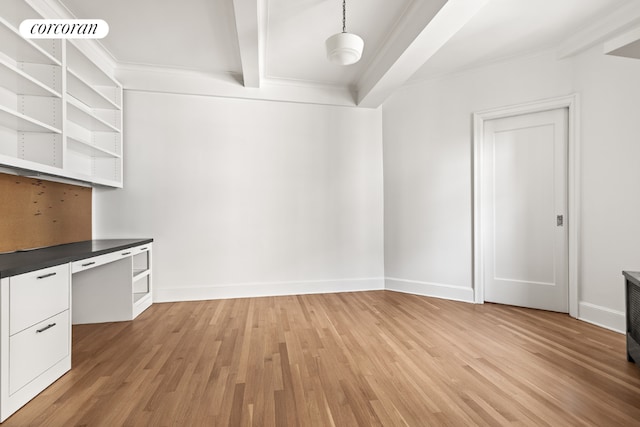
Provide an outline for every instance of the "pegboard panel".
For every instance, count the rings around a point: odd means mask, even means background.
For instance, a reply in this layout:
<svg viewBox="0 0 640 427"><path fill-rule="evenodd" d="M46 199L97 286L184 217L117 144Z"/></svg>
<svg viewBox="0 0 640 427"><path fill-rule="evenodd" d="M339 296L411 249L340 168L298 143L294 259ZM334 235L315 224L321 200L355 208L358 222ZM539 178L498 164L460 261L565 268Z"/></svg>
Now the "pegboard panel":
<svg viewBox="0 0 640 427"><path fill-rule="evenodd" d="M0 173L0 252L5 252L49 246L92 239L92 192L91 188Z"/></svg>

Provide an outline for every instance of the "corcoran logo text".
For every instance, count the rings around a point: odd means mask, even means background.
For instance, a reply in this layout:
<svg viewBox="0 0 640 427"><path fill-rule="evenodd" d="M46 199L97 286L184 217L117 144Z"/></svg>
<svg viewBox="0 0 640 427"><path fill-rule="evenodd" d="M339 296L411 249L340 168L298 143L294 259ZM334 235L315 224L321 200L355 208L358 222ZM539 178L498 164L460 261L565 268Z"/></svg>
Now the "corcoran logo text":
<svg viewBox="0 0 640 427"><path fill-rule="evenodd" d="M27 19L21 23L19 29L20 33L24 38L53 39L65 38L72 39L100 39L105 37L109 31L109 26L104 20L98 19Z"/></svg>

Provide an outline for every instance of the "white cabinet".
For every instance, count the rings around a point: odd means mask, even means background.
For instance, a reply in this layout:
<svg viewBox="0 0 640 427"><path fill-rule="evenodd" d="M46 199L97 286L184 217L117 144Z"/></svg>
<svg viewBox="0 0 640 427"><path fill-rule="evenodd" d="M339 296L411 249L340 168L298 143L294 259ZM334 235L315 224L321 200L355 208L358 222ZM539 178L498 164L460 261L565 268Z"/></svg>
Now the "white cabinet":
<svg viewBox="0 0 640 427"><path fill-rule="evenodd" d="M72 263L72 293L73 304L72 324L81 324L133 320L152 304L152 244L148 243L123 250L86 259Z"/></svg>
<svg viewBox="0 0 640 427"><path fill-rule="evenodd" d="M71 323L93 323L132 320L152 304L152 239L94 240L25 252L0 255L0 423L64 374L71 369Z"/></svg>
<svg viewBox="0 0 640 427"><path fill-rule="evenodd" d="M53 316L69 308L69 280L68 265L64 264L12 277L10 281L9 290L10 296L9 311L10 315L9 322L11 335L23 330L43 320Z"/></svg>
<svg viewBox="0 0 640 427"><path fill-rule="evenodd" d="M122 86L105 71L88 58L77 43L71 40L23 39L17 29L23 19L40 17L24 0L2 0L3 6L0 15L0 165L74 179L114 187L122 187Z"/></svg>
<svg viewBox="0 0 640 427"><path fill-rule="evenodd" d="M61 376L71 368L70 278L70 264L60 265L14 276L0 280L0 422L4 420Z"/></svg>
<svg viewBox="0 0 640 427"><path fill-rule="evenodd" d="M9 342L9 359L10 363L9 376L9 395L14 394L49 369L66 358L70 357L69 309L62 312L10 337Z"/></svg>

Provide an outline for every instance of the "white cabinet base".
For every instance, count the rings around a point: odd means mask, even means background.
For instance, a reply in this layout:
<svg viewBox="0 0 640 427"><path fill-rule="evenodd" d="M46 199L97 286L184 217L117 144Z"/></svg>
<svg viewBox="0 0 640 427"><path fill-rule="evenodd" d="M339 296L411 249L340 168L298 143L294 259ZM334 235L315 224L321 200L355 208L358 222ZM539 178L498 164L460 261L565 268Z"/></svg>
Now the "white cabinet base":
<svg viewBox="0 0 640 427"><path fill-rule="evenodd" d="M143 294L134 294L133 314L133 318L137 317L141 313L153 304L151 292Z"/></svg>
<svg viewBox="0 0 640 427"><path fill-rule="evenodd" d="M28 384L13 394L0 401L0 422L4 422L7 418L56 381L71 369L71 354L57 363ZM4 381L2 386L4 391L5 386ZM8 394L8 383L7 386L6 384Z"/></svg>
<svg viewBox="0 0 640 427"><path fill-rule="evenodd" d="M72 264L72 324L81 324L98 323L133 320L141 313L152 305L151 276L151 255L152 245L151 243L121 251L82 260ZM136 265L136 260L145 260L141 265Z"/></svg>
<svg viewBox="0 0 640 427"><path fill-rule="evenodd" d="M71 369L71 354L72 324L111 322L132 320L152 305L152 245L150 241L144 244L138 243L145 240L133 239L135 246L129 246L129 240L79 242L71 245L80 246L78 254L70 258L66 244L59 263L50 266L46 263L34 263L30 259L35 252L29 252L29 257L23 257L22 264L8 263L11 268L0 271L7 277L0 278L0 422L4 421L20 408ZM46 258L61 248L43 249Z"/></svg>
<svg viewBox="0 0 640 427"><path fill-rule="evenodd" d="M98 323L129 320L133 319L131 284L131 259L128 257L94 268L73 274L72 283L72 324Z"/></svg>
<svg viewBox="0 0 640 427"><path fill-rule="evenodd" d="M0 422L5 421L8 417L71 369L71 328L69 320L68 300L64 311L47 319L40 319L31 326L14 334L10 334L10 312L18 310L28 311L30 307L22 307L23 301L19 298L12 302L10 292L11 277L0 279ZM56 271L61 275L66 275L67 288L64 293L68 296L69 276L69 265L65 264L66 272ZM20 282L21 276L13 276ZM51 269L40 270L43 274ZM10 382L14 381L13 388Z"/></svg>

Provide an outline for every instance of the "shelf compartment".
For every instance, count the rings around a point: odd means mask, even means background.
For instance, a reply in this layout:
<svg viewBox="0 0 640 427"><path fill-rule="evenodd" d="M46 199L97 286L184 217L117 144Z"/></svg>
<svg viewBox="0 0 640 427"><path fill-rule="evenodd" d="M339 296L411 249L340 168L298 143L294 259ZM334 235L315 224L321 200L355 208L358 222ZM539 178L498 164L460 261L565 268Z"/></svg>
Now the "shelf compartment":
<svg viewBox="0 0 640 427"><path fill-rule="evenodd" d="M133 317L135 318L145 310L152 305L153 301L152 300L152 292L137 292L132 294L133 310Z"/></svg>
<svg viewBox="0 0 640 427"><path fill-rule="evenodd" d="M150 251L144 251L133 255L132 261L132 269L133 291L134 294L145 294L150 292L151 288L150 284L151 280L150 274L151 272L150 267L151 263L150 256Z"/></svg>
<svg viewBox="0 0 640 427"><path fill-rule="evenodd" d="M121 134L114 132L102 132L89 130L69 120L67 124L66 134L68 139L72 139L76 142L91 146L111 157L121 157Z"/></svg>
<svg viewBox="0 0 640 427"><path fill-rule="evenodd" d="M16 94L46 97L54 97L61 98L61 94L56 89L57 79L54 73L59 73L58 67L50 65L32 64L20 63L19 66L29 69L32 73L26 72L11 64L0 59L0 86ZM31 76L34 74L43 74L47 72L40 69L44 67L49 70L49 73L53 74L50 84L43 83L42 79L38 79Z"/></svg>
<svg viewBox="0 0 640 427"><path fill-rule="evenodd" d="M88 141L73 137L69 136L67 138L67 148L69 149L87 156L96 157L120 158L119 154L101 148Z"/></svg>
<svg viewBox="0 0 640 427"><path fill-rule="evenodd" d="M138 270L134 269L133 274L133 280L134 282L137 281L150 274L150 270L146 269L140 269Z"/></svg>
<svg viewBox="0 0 640 427"><path fill-rule="evenodd" d="M50 166L56 168L62 168L62 140L60 134L48 133L41 133L21 132L6 128L0 127L0 155L8 157L2 161L2 164L9 165L30 170L37 170L39 166ZM60 174L62 170L55 170L56 174Z"/></svg>
<svg viewBox="0 0 640 427"><path fill-rule="evenodd" d="M69 146L69 141L68 139L65 160L65 168L74 178L87 181L93 182L97 184L108 185L117 187L121 187L121 172L122 170L120 158L105 156L98 156L94 155L95 151L83 149L77 150Z"/></svg>
<svg viewBox="0 0 640 427"><path fill-rule="evenodd" d="M67 92L72 96L89 107L91 108L108 109L120 110L120 106L106 96L95 86L93 86L69 68L67 71Z"/></svg>
<svg viewBox="0 0 640 427"><path fill-rule="evenodd" d="M67 99L67 119L84 128L92 131L113 132L121 132L118 128L107 122L96 115L94 111L81 102L70 96Z"/></svg>
<svg viewBox="0 0 640 427"><path fill-rule="evenodd" d="M62 148L61 135L55 135L43 133L25 133L23 132L18 134L18 157L22 159L45 165L57 167L62 167Z"/></svg>
<svg viewBox="0 0 640 427"><path fill-rule="evenodd" d="M121 85L111 77L85 55L84 55L73 40L67 40L67 71L76 77L81 76L81 80L87 85L93 88L103 97L109 100L113 107L121 108Z"/></svg>
<svg viewBox="0 0 640 427"><path fill-rule="evenodd" d="M147 292L143 292L139 293L134 293L133 296L133 303L136 304L140 302L141 302L142 299L146 297L150 297L151 294Z"/></svg>
<svg viewBox="0 0 640 427"><path fill-rule="evenodd" d="M57 58L60 56L59 43L51 43L50 51L46 50L38 44L22 37L19 33L17 29L10 25L7 21L0 17L0 40L2 40L2 52L19 62L26 62L61 66L61 61Z"/></svg>
<svg viewBox="0 0 640 427"><path fill-rule="evenodd" d="M20 132L51 133L61 134L62 130L35 119L12 109L0 105L0 126L15 130Z"/></svg>

